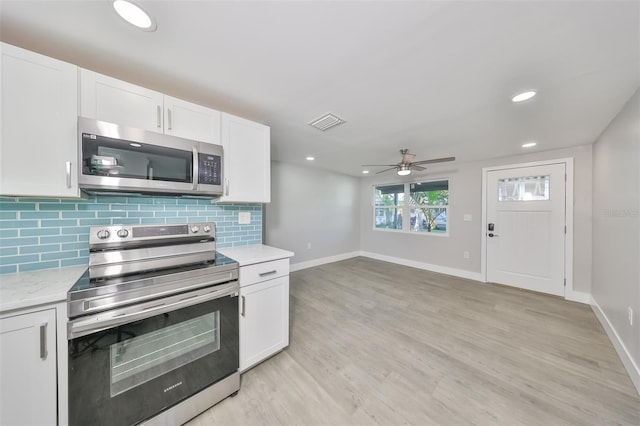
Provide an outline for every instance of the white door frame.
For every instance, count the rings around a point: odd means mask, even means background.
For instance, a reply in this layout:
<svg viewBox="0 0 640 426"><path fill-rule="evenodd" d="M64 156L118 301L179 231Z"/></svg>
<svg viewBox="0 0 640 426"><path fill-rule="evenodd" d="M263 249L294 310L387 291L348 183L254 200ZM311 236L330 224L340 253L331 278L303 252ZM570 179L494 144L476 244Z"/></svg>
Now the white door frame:
<svg viewBox="0 0 640 426"><path fill-rule="evenodd" d="M578 295L574 294L573 285L573 224L574 220L573 211L574 187L574 158L562 158L560 159L487 167L482 169L482 213L481 236L481 276L483 282L487 282L487 252L486 248L487 240L487 178L488 172L509 169L537 166L556 164L564 164L566 175L565 214L565 223L567 228L565 238L565 260L564 271L566 282L564 293L564 298L568 300L579 301L583 301Z"/></svg>

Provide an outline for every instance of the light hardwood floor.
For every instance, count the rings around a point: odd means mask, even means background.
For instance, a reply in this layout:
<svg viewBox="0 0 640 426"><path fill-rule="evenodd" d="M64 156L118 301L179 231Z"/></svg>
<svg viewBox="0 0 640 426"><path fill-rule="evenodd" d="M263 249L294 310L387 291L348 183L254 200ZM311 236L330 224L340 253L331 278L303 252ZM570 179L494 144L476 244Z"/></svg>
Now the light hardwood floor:
<svg viewBox="0 0 640 426"><path fill-rule="evenodd" d="M474 424L485 425L640 424L640 399L606 335L589 306L554 297L497 285L486 284L360 257L291 273L291 340L287 349L243 374L239 396L227 399L190 421L189 426L214 425L367 425L426 424L449 425Z"/></svg>

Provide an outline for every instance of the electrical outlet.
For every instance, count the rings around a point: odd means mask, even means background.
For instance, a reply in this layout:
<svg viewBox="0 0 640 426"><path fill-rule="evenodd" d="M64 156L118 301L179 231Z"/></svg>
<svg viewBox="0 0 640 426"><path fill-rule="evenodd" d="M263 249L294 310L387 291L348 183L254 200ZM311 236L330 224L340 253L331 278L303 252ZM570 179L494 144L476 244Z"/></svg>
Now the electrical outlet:
<svg viewBox="0 0 640 426"><path fill-rule="evenodd" d="M630 307L628 307L628 317L629 325L632 326L633 324L633 309Z"/></svg>
<svg viewBox="0 0 640 426"><path fill-rule="evenodd" d="M308 242L307 245L307 249L311 249L311 242Z"/></svg>
<svg viewBox="0 0 640 426"><path fill-rule="evenodd" d="M251 212L249 211L239 211L238 214L238 224L242 225L247 224L245 225L251 224Z"/></svg>
<svg viewBox="0 0 640 426"><path fill-rule="evenodd" d="M470 258L470 254L469 251L464 251L463 254L464 259L468 259Z"/></svg>

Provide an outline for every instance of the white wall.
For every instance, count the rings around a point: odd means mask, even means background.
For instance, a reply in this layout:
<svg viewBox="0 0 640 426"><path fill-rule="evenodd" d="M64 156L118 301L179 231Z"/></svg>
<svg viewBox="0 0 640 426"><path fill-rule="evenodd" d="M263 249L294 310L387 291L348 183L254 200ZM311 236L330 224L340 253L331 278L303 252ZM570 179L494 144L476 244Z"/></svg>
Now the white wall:
<svg viewBox="0 0 640 426"><path fill-rule="evenodd" d="M264 222L265 226L264 240L266 244L295 252L295 257L291 260L293 269L298 264L349 254L359 250L359 179L350 176L276 162L272 162L271 177L271 203L266 205ZM306 247L311 242L311 249Z"/></svg>
<svg viewBox="0 0 640 426"><path fill-rule="evenodd" d="M481 212L482 208L481 191L482 168L493 166L574 157L574 167L574 291L591 293L591 215L592 193L592 144L565 149L539 152L517 156L500 158L488 161L465 163L455 162L429 166L427 171L410 175L403 179L391 172L362 179L360 187L361 210L360 247L362 251L437 266L434 270L458 274L472 278L480 276L481 236ZM378 184L438 179L448 178L450 184L449 237L430 235L419 235L373 230L372 187ZM472 222L463 221L464 214L471 214ZM470 253L470 259L463 258L464 250Z"/></svg>
<svg viewBox="0 0 640 426"><path fill-rule="evenodd" d="M592 295L600 317L605 316L604 325L614 330L613 340L619 339L617 350L625 352L620 355L636 384L640 390L640 373L638 369L640 362L640 172L640 90L633 96L620 113L603 133L594 146L594 165L593 182L594 190L593 213L593 276ZM629 324L627 310L630 306L634 310L633 327ZM625 356L631 358L635 366L628 362Z"/></svg>

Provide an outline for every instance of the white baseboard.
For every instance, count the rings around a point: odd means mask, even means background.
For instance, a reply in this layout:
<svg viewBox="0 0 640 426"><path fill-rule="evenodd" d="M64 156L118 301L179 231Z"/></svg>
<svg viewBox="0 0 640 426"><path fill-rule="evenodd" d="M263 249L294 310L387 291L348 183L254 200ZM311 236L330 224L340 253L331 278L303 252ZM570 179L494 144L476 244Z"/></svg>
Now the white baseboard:
<svg viewBox="0 0 640 426"><path fill-rule="evenodd" d="M568 291L565 295L565 299L571 301L577 302L585 304L591 304L592 300L590 293L588 293L577 291Z"/></svg>
<svg viewBox="0 0 640 426"><path fill-rule="evenodd" d="M425 270L459 277L478 281L482 281L482 277L479 272L475 272L431 264L410 260L369 252L361 251L359 255L366 257L412 267Z"/></svg>
<svg viewBox="0 0 640 426"><path fill-rule="evenodd" d="M321 258L303 262L296 263L290 264L290 272L294 272L300 270L335 262L340 261L359 256L361 252L357 251L353 251L355 252L346 253L338 255Z"/></svg>
<svg viewBox="0 0 640 426"><path fill-rule="evenodd" d="M596 300L591 297L591 307L599 321L605 330L617 353L629 375L638 393L640 394L640 369L633 359L614 328L605 314L598 304Z"/></svg>

